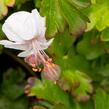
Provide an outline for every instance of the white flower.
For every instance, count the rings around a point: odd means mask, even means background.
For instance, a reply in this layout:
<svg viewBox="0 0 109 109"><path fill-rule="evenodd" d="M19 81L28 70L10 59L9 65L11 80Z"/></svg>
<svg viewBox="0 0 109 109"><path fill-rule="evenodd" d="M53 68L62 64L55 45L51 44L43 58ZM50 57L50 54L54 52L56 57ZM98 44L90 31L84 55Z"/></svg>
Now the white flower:
<svg viewBox="0 0 109 109"><path fill-rule="evenodd" d="M8 17L4 24L3 25L2 29L3 31L6 35L9 40L2 40L1 39L0 44L6 46L4 47L9 48L16 49L24 51L17 55L20 57L24 57L26 62L32 66L34 68L36 68L38 65L43 64L44 68L43 70L45 78L52 79L50 80L56 81L59 77L60 73L60 69L58 65L54 64L47 54L43 51L48 48L48 46L52 43L53 39L52 39L48 41L45 38L45 33L46 29L45 24L45 17L41 17L36 9L32 10L32 13L31 13L23 11L17 12ZM37 71L37 69L34 70Z"/></svg>
<svg viewBox="0 0 109 109"><path fill-rule="evenodd" d="M9 40L2 40L1 39L0 44L6 46L4 47L9 48L16 49L24 51L17 55L20 57L26 57L32 54L35 54L40 53L41 50L43 53L43 50L48 48L48 46L52 43L53 39L52 39L48 41L45 38L45 33L46 29L45 24L45 17L41 17L36 9L32 10L32 13L31 13L24 11L17 12L8 17L7 19L3 25L2 29L3 31L6 35Z"/></svg>

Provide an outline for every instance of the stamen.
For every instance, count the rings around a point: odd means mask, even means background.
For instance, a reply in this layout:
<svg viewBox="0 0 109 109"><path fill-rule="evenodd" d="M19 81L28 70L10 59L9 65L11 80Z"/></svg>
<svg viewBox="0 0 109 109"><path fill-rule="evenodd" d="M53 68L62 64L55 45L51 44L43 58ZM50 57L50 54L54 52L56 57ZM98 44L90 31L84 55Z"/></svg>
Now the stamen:
<svg viewBox="0 0 109 109"><path fill-rule="evenodd" d="M36 66L35 64L31 64L31 65L34 69Z"/></svg>
<svg viewBox="0 0 109 109"><path fill-rule="evenodd" d="M45 62L45 58L44 57L41 53L41 51L40 53L41 48L38 42L37 43L37 39L36 41L32 41L33 48L35 56L36 58L37 56L37 55L42 59L39 61L44 61L41 63ZM36 61L38 60L36 59L35 57Z"/></svg>
<svg viewBox="0 0 109 109"><path fill-rule="evenodd" d="M28 62L33 68L31 69L35 72L42 72L40 71L45 72L43 73L45 78L55 81L57 81L59 79L60 73L60 69L58 65L54 64L51 58L49 58L49 56L41 49L40 45L37 40L33 41L32 40L32 44L34 53L30 56L30 60L27 60L30 62ZM40 68L40 65L43 65L44 68Z"/></svg>
<svg viewBox="0 0 109 109"><path fill-rule="evenodd" d="M49 58L49 56L42 50L39 51L43 54L41 55L43 55L47 58Z"/></svg>
<svg viewBox="0 0 109 109"><path fill-rule="evenodd" d="M50 59L47 61L46 61L43 72L44 72L45 79L46 78L47 78L54 81L58 80L60 75L60 70L59 66L51 62L53 61Z"/></svg>
<svg viewBox="0 0 109 109"><path fill-rule="evenodd" d="M38 69L37 68L33 68L31 69L35 72L38 72Z"/></svg>

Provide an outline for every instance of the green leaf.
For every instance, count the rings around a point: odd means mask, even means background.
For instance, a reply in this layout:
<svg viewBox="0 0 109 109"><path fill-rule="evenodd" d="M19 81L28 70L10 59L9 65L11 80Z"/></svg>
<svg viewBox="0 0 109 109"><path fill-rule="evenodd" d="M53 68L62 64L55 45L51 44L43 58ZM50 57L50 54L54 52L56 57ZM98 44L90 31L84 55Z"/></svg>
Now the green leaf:
<svg viewBox="0 0 109 109"><path fill-rule="evenodd" d="M25 97L24 95L23 97L24 92L23 94L23 88L24 82L23 80L25 76L23 71L20 69L16 70L11 69L7 70L7 71L3 73L3 78L0 89L1 89L0 92L0 109L28 109L28 101Z"/></svg>
<svg viewBox="0 0 109 109"><path fill-rule="evenodd" d="M5 35L2 30L2 24L0 22L0 40L4 38L5 36Z"/></svg>
<svg viewBox="0 0 109 109"><path fill-rule="evenodd" d="M4 34L2 30L2 24L0 22L0 40L4 38L5 35ZM3 47L4 46L0 45L0 55L2 53Z"/></svg>
<svg viewBox="0 0 109 109"><path fill-rule="evenodd" d="M98 67L99 71L98 73L105 77L108 77L109 75L109 63L105 64L107 65L101 66L99 69Z"/></svg>
<svg viewBox="0 0 109 109"><path fill-rule="evenodd" d="M10 109L11 105L10 101L5 98L0 97L0 108L3 109Z"/></svg>
<svg viewBox="0 0 109 109"><path fill-rule="evenodd" d="M106 92L101 89L97 89L96 91L96 95L94 96L95 108L96 109L108 109L109 105L109 95L107 94L106 93Z"/></svg>
<svg viewBox="0 0 109 109"><path fill-rule="evenodd" d="M28 109L28 103L26 99L20 99L16 101L13 101L4 97L1 97L0 95L0 109Z"/></svg>
<svg viewBox="0 0 109 109"><path fill-rule="evenodd" d="M6 6L5 5L3 0L1 0L0 5L0 19L7 14L8 10Z"/></svg>
<svg viewBox="0 0 109 109"><path fill-rule="evenodd" d="M27 99L23 98L21 99L20 99L16 101L11 102L11 106L10 109L28 109L29 108Z"/></svg>
<svg viewBox="0 0 109 109"><path fill-rule="evenodd" d="M88 61L82 56L81 55L77 55L71 54L71 57L68 53L68 55L66 55L58 59L56 59L56 63L60 65L62 73L64 70L69 70L67 69L72 70L79 70L86 73L89 72L90 72L90 65Z"/></svg>
<svg viewBox="0 0 109 109"><path fill-rule="evenodd" d="M34 0L35 6L38 8L40 8L42 0Z"/></svg>
<svg viewBox="0 0 109 109"><path fill-rule="evenodd" d="M75 35L78 35L82 33L86 27L85 21L82 19L84 19L83 16L85 17L83 13L82 14L78 7L87 7L89 3L89 2L79 0L80 1L75 0L71 1L67 0L42 0L40 8L41 12L43 16L46 16L47 26L47 36L54 36L58 31L63 32L66 26L67 25L68 25L71 33ZM37 1L36 2L37 4Z"/></svg>
<svg viewBox="0 0 109 109"><path fill-rule="evenodd" d="M96 4L96 0L91 0L92 5L93 4Z"/></svg>
<svg viewBox="0 0 109 109"><path fill-rule="evenodd" d="M65 26L64 27L65 23L65 22L63 18L61 13L59 12L61 11L59 6L59 2L56 0L43 0L42 3L43 4L41 8L41 12L42 12L45 17L46 15L47 27L47 34L53 36L56 32L57 34L59 27L61 32L62 30L63 32L63 30Z"/></svg>
<svg viewBox="0 0 109 109"><path fill-rule="evenodd" d="M30 0L16 0L15 2L15 6L17 6L17 9L20 9L22 5L25 5L23 4L29 1Z"/></svg>
<svg viewBox="0 0 109 109"><path fill-rule="evenodd" d="M63 76L67 83L68 82L70 84L71 88L71 92L73 96L75 96L78 101L82 101L80 100L84 101L88 100L90 96L89 97L88 93L92 93L93 91L92 85L90 84L91 80L87 75L79 71L68 70L63 72Z"/></svg>
<svg viewBox="0 0 109 109"><path fill-rule="evenodd" d="M10 6L8 7L12 7L15 3L15 0L4 0L5 5Z"/></svg>
<svg viewBox="0 0 109 109"><path fill-rule="evenodd" d="M15 4L15 0L1 0L0 3L0 20L3 16L7 15L8 11L8 7L11 7Z"/></svg>
<svg viewBox="0 0 109 109"><path fill-rule="evenodd" d="M72 5L74 5L76 7L80 9L85 8L89 6L91 2L90 0L70 0L68 1L72 3Z"/></svg>
<svg viewBox="0 0 109 109"><path fill-rule="evenodd" d="M105 29L104 29L101 34L100 36L102 41L109 41L109 27Z"/></svg>
<svg viewBox="0 0 109 109"><path fill-rule="evenodd" d="M84 31L85 27L86 26L84 21L81 17L77 12L74 7L73 9L72 6L68 4L66 0L60 0L60 3L63 15L65 19L69 26L70 32L74 34L75 35L80 35L82 31L83 32Z"/></svg>
<svg viewBox="0 0 109 109"><path fill-rule="evenodd" d="M23 88L23 84L24 84L23 82L21 86L20 83L25 81L23 81L23 80L25 76L24 72L20 69L16 70L10 69L8 71L4 73L3 77L3 81L1 87L1 92L7 97L11 99L15 99L22 95L24 93Z"/></svg>
<svg viewBox="0 0 109 109"><path fill-rule="evenodd" d="M109 26L109 18L108 20L109 16L109 10L108 12L109 8L109 1L107 0L103 1L105 0L96 0L96 3L95 1L91 1L94 3L89 9L89 18L91 22L89 23L88 24L87 31L88 31L94 28L97 28L97 30L101 31L105 29L105 28Z"/></svg>
<svg viewBox="0 0 109 109"><path fill-rule="evenodd" d="M45 107L41 106L33 106L34 109L47 109Z"/></svg>
<svg viewBox="0 0 109 109"><path fill-rule="evenodd" d="M82 56L78 54L78 56L75 52L75 48L74 50L73 45L75 41L75 37L71 36L68 32L68 31L63 32L65 33L58 34L56 35L54 40L52 44L49 48L48 50L49 54L53 57L56 63L60 65L61 69L62 72L67 69L77 69L84 72L89 72L89 66L90 66L88 61Z"/></svg>
<svg viewBox="0 0 109 109"><path fill-rule="evenodd" d="M55 58L62 58L62 56L65 56L68 52L70 48L71 48L73 43L74 43L75 39L75 37L73 37L73 36L69 34L68 30L67 30L64 32L56 35L53 42L49 48L48 49L49 54L53 55Z"/></svg>
<svg viewBox="0 0 109 109"><path fill-rule="evenodd" d="M92 31L90 32L89 32L85 34L84 35L83 39L78 43L77 48L78 53L80 53L80 54L85 56L87 58L85 59L91 60L95 59L104 54L105 52L103 46L103 45L99 40L97 37L97 35L95 32L94 35Z"/></svg>
<svg viewBox="0 0 109 109"><path fill-rule="evenodd" d="M73 109L71 106L70 102L72 101L69 101L69 95L65 92L58 86L51 81L45 80L42 82L40 80L36 79L35 85L31 88L31 91L29 95L31 96L35 96L41 99L44 99L50 102L50 103L57 104L61 104L65 105L68 109Z"/></svg>
<svg viewBox="0 0 109 109"><path fill-rule="evenodd" d="M53 105L55 106L51 109L68 109L65 105L59 104L57 105Z"/></svg>
<svg viewBox="0 0 109 109"><path fill-rule="evenodd" d="M94 102L91 100L90 100L86 102L81 102L80 105L81 108L79 109L94 109Z"/></svg>

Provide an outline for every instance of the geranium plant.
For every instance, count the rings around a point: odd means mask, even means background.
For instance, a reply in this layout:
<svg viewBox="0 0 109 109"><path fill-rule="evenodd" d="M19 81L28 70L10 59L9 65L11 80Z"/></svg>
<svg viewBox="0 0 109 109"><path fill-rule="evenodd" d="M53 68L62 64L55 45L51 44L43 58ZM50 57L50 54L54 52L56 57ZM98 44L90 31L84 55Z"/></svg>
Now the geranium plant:
<svg viewBox="0 0 109 109"><path fill-rule="evenodd" d="M0 93L0 109L108 109L109 101L109 78L108 80L109 74L109 33L109 11L108 13L109 5L109 0L102 1L104 0L1 0L0 3L0 67L1 79L0 84L1 88Z"/></svg>

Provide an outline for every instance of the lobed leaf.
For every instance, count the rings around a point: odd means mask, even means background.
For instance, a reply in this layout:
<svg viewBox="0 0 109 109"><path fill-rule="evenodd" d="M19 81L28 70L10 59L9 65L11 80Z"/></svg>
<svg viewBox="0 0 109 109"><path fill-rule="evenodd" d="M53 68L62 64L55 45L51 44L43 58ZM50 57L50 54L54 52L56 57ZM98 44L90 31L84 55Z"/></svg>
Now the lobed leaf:
<svg viewBox="0 0 109 109"><path fill-rule="evenodd" d="M87 58L85 59L91 60L95 59L104 54L105 52L103 47L103 43L99 41L98 36L95 32L94 34L91 30L91 32L84 34L83 38L77 45L77 49L78 53L85 56Z"/></svg>
<svg viewBox="0 0 109 109"><path fill-rule="evenodd" d="M46 22L47 28L47 36L54 36L59 30L59 32L63 32L66 26L67 25L68 25L71 33L75 35L79 35L83 32L86 27L85 19L84 21L83 18L84 20L83 16L86 17L80 10L78 7L86 7L90 4L90 0L86 1L84 1L78 0L80 1L75 0L69 1L71 0L42 0L40 7L40 10L43 16L47 16L46 17L47 24ZM37 5L37 0L36 3Z"/></svg>
<svg viewBox="0 0 109 109"><path fill-rule="evenodd" d="M69 95L65 92L58 86L51 81L45 80L41 82L40 80L36 79L36 81L33 87L32 87L29 95L31 96L35 96L39 98L40 99L44 99L55 105L56 104L61 104L65 105L68 109L73 109L73 107L71 103L70 102L72 101L68 101L71 99L69 99Z"/></svg>
<svg viewBox="0 0 109 109"><path fill-rule="evenodd" d="M93 30L91 29L95 28L100 31L104 30L106 27L109 27L109 18L108 20L109 14L109 10L108 12L109 8L109 1L107 0L103 1L105 0L95 0L97 1L92 1L93 5L89 8L89 15L90 23L87 24L87 30L85 31Z"/></svg>
<svg viewBox="0 0 109 109"><path fill-rule="evenodd" d="M71 92L72 95L75 96L78 101L86 101L91 97L87 94L89 93L92 93L93 92L93 88L91 84L90 85L91 80L87 75L79 71L67 70L69 71L64 71L63 74L63 76L66 81L70 86Z"/></svg>

